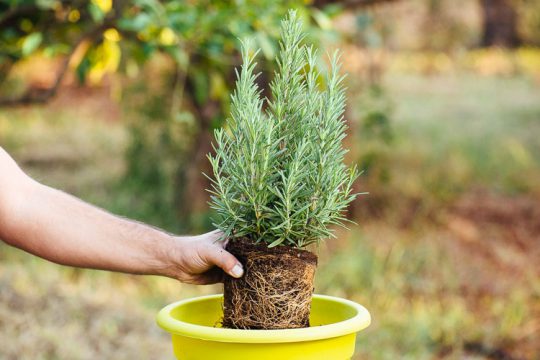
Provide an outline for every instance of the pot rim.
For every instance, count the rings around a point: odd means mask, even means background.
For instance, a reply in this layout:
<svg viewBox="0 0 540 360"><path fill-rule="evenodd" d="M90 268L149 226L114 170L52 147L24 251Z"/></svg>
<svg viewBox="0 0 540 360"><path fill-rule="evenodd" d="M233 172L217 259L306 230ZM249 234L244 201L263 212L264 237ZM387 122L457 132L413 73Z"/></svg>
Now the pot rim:
<svg viewBox="0 0 540 360"><path fill-rule="evenodd" d="M349 300L332 296L315 294L313 298L334 302L344 305L356 311L355 315L346 320L334 323L306 328L275 330L251 330L220 328L198 325L175 319L171 316L171 312L176 308L190 303L222 298L223 294L215 294L182 300L168 305L159 311L155 321L160 327L170 333L197 339L235 343L281 343L309 341L332 338L355 333L368 327L371 322L371 317L367 309L361 305Z"/></svg>

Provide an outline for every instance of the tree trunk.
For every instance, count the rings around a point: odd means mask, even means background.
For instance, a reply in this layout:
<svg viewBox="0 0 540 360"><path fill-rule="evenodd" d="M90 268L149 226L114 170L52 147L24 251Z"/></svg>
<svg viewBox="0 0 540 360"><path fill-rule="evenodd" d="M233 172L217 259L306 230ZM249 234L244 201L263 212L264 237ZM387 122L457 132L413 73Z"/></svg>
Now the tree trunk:
<svg viewBox="0 0 540 360"><path fill-rule="evenodd" d="M220 106L218 102L210 100L203 106L195 105L195 115L198 120L199 128L192 147L185 156L184 160L177 170L175 182L176 201L177 205L179 221L181 222L184 231L192 231L201 225L196 221L197 217L207 211L207 205L208 195L205 190L210 186L208 179L202 173L210 174L211 169L206 156L212 149L211 144L213 137L210 127L212 119L220 113Z"/></svg>
<svg viewBox="0 0 540 360"><path fill-rule="evenodd" d="M481 4L483 19L483 34L481 42L481 47L497 46L510 48L519 46L521 43L517 29L518 16L512 0L481 0Z"/></svg>

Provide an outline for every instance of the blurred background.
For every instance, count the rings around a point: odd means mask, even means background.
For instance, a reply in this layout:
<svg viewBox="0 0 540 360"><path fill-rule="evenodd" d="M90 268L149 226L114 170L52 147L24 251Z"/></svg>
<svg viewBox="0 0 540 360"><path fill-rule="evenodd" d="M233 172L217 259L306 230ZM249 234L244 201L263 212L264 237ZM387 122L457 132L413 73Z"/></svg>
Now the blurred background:
<svg viewBox="0 0 540 360"><path fill-rule="evenodd" d="M474 0L222 1L0 0L0 144L35 178L113 212L182 234L206 232L212 228L205 189L209 185L201 173L209 171L206 155L211 150L212 130L222 125L228 113L230 93L234 85L234 68L239 65L238 38L251 37L260 49L261 87L271 80L280 20L289 8L298 8L311 40L327 52L339 47L343 53L343 71L348 73L349 160L365 170L356 187L369 193L353 203L349 216L359 224L321 245L316 292L346 297L362 303L372 312L373 325L358 337L357 359L540 359L540 0ZM0 244L0 359L172 359L168 336L155 326L153 316L166 303L197 295L220 292L220 286L194 287L167 279L133 276L60 267Z"/></svg>

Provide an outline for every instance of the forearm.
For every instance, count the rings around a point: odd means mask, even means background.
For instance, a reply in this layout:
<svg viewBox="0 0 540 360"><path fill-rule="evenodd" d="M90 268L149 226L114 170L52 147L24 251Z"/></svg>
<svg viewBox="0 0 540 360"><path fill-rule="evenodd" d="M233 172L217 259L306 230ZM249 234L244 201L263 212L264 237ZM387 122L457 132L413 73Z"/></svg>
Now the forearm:
<svg viewBox="0 0 540 360"><path fill-rule="evenodd" d="M59 191L40 184L27 178L16 192L20 195L17 200L12 202L10 208L3 211L9 212L9 222L0 225L0 237L12 245L59 264L132 273L168 275L168 251L173 248L174 239L164 232L142 224L115 216Z"/></svg>
<svg viewBox="0 0 540 360"><path fill-rule="evenodd" d="M0 147L0 240L38 256L60 264L81 267L140 274L147 274L168 276L186 282L197 284L215 283L222 279L223 272L215 267L219 267L232 276L239 277L243 274L242 266L235 257L223 249L226 243L218 241L222 238L222 232L216 231L196 236L174 237L158 229L113 215L67 194L38 183L23 173L10 156Z"/></svg>

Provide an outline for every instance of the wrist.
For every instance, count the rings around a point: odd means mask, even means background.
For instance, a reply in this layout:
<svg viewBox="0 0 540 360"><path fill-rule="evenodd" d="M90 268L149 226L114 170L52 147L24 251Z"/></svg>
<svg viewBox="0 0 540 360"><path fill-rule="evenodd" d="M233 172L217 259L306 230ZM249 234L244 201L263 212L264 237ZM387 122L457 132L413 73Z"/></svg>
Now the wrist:
<svg viewBox="0 0 540 360"><path fill-rule="evenodd" d="M181 238L168 234L164 233L162 238L158 239L155 248L156 267L155 272L156 275L164 276L176 279L179 279L179 275L184 269L184 260L186 256L185 245L186 241Z"/></svg>

